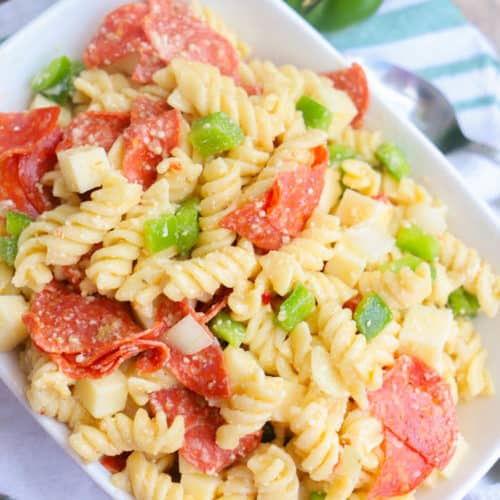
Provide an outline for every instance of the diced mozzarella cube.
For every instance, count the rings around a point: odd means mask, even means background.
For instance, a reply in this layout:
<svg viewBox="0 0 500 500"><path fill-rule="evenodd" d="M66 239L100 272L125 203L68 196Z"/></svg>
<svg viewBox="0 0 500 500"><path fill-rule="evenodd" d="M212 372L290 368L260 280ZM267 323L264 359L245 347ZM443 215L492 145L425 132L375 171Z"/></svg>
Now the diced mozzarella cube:
<svg viewBox="0 0 500 500"><path fill-rule="evenodd" d="M333 275L342 280L343 282L352 287L357 283L366 266L366 259L361 256L353 249L346 245L345 241L341 241L335 245L332 253L332 257L325 266L325 273Z"/></svg>
<svg viewBox="0 0 500 500"><path fill-rule="evenodd" d="M23 322L22 318L28 309L28 305L24 298L20 295L2 295L0 298L0 352L5 352L13 349L28 336L27 330Z"/></svg>
<svg viewBox="0 0 500 500"><path fill-rule="evenodd" d="M351 227L345 231L343 238L348 247L352 248L362 257L371 263L379 261L383 257L390 251L394 244L394 240L385 230L374 224L364 223Z"/></svg>
<svg viewBox="0 0 500 500"><path fill-rule="evenodd" d="M363 195L350 189L346 189L338 206L336 213L339 217L342 225L349 227L368 221L372 222L383 228L387 228L391 220L392 214L392 209L391 205L377 201L368 196Z"/></svg>
<svg viewBox="0 0 500 500"><path fill-rule="evenodd" d="M117 370L104 377L97 379L84 378L77 381L75 385L75 395L94 418L102 418L117 413L125 408L128 394L127 385L127 378L120 370Z"/></svg>
<svg viewBox="0 0 500 500"><path fill-rule="evenodd" d="M57 155L61 172L67 186L72 192L83 193L95 188L101 186L104 172L112 170L105 151L102 147L88 146L81 146L58 152Z"/></svg>
<svg viewBox="0 0 500 500"><path fill-rule="evenodd" d="M454 325L452 312L448 309L439 309L433 306L426 306L418 304L411 307L408 311L403 324L400 335L400 347L402 352L413 355L438 371L442 372L442 355L445 343L452 331Z"/></svg>
<svg viewBox="0 0 500 500"><path fill-rule="evenodd" d="M447 230L446 218L446 209L443 207L435 207L425 203L419 203L414 205L410 205L406 210L406 216L409 221L423 229L426 232L433 235L438 236Z"/></svg>

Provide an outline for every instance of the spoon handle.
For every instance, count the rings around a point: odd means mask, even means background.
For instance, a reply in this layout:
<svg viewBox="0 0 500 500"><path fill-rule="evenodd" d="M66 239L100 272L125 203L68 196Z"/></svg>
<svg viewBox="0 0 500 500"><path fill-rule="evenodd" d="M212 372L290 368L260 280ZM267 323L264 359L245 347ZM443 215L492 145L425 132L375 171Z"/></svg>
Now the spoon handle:
<svg viewBox="0 0 500 500"><path fill-rule="evenodd" d="M500 150L485 144L471 141L466 146L469 150L486 157L498 165L500 165Z"/></svg>

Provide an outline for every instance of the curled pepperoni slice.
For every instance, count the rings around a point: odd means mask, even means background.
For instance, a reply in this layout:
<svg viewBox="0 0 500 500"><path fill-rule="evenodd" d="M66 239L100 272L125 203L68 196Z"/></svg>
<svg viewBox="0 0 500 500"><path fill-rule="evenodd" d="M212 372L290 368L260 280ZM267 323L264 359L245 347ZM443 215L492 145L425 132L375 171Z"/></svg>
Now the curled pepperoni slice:
<svg viewBox="0 0 500 500"><path fill-rule="evenodd" d="M118 137L129 124L130 117L128 112L87 111L78 114L71 122L65 130L63 138L57 148L57 152L79 146L88 145L98 146L104 148L107 152Z"/></svg>
<svg viewBox="0 0 500 500"><path fill-rule="evenodd" d="M125 469L126 465L126 461L131 452L125 452L121 454L114 456L109 456L105 455L99 460L102 465L110 472L114 474L120 472Z"/></svg>
<svg viewBox="0 0 500 500"><path fill-rule="evenodd" d="M22 155L31 153L39 142L48 135L56 128L60 110L61 109L57 106L16 113L0 113L0 162L9 155Z"/></svg>
<svg viewBox="0 0 500 500"><path fill-rule="evenodd" d="M181 456L198 469L206 473L216 473L229 466L237 460L244 458L260 444L261 435L260 431L243 437L236 448L232 450L226 450L219 447L216 443L215 437L217 428L225 422L217 408L209 406L204 399L185 388L175 387L150 394L151 406L154 412L159 411L164 411L170 423L178 415L184 416L185 428L184 444L179 452Z"/></svg>
<svg viewBox="0 0 500 500"><path fill-rule="evenodd" d="M130 182L138 182L145 188L149 187L155 180L157 175L155 167L172 149L179 145L181 132L181 113L177 110L168 110L164 103L141 96L135 100L131 113L131 124L124 133L125 149L125 154L123 162L123 168L124 174Z"/></svg>
<svg viewBox="0 0 500 500"><path fill-rule="evenodd" d="M422 456L424 460L432 466L442 469L449 463L455 451L458 433L458 424L456 410L449 387L439 374L419 360L409 355L401 355L397 359L393 367L385 374L383 385L380 389L369 394L371 410L394 435L404 443Z"/></svg>
<svg viewBox="0 0 500 500"><path fill-rule="evenodd" d="M227 40L203 22L196 18L190 11L188 4L180 0L148 0L150 11L143 19L143 29L149 41L161 59L167 63L177 57L209 64L218 67L223 74L230 76L237 76L239 59L235 50Z"/></svg>
<svg viewBox="0 0 500 500"><path fill-rule="evenodd" d="M86 66L91 67L108 65L132 53L138 53L144 43L147 43L142 27L142 21L149 9L144 3L129 3L119 7L111 12L106 16L97 33L92 39L88 45L84 53L83 60Z"/></svg>
<svg viewBox="0 0 500 500"><path fill-rule="evenodd" d="M324 74L331 79L335 88L345 91L351 98L358 112L352 123L353 127L358 128L362 126L364 116L368 108L370 100L370 96L368 82L363 68L357 63L353 63L349 68Z"/></svg>
<svg viewBox="0 0 500 500"><path fill-rule="evenodd" d="M385 498L403 495L411 491L421 484L432 471L433 467L426 462L423 458L400 440L389 430L385 428L383 445L384 453L384 460L381 469L369 494L369 498Z"/></svg>

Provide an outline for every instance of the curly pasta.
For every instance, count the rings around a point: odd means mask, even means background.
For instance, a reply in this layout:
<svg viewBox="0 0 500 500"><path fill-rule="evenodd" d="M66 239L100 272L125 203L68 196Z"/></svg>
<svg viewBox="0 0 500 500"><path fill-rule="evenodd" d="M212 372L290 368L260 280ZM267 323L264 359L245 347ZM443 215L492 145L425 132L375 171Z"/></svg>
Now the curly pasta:
<svg viewBox="0 0 500 500"><path fill-rule="evenodd" d="M170 262L163 267L163 275L165 282L163 293L172 300L179 301L186 298L208 301L221 285L232 289L240 279L244 279L252 275L255 270L257 264L254 253L239 247L227 247L215 251L203 256L184 261Z"/></svg>
<svg viewBox="0 0 500 500"><path fill-rule="evenodd" d="M255 486L253 474L246 465L234 465L223 472L223 480L219 486L216 498L223 500L249 500L254 499L257 493L256 486Z"/></svg>
<svg viewBox="0 0 500 500"><path fill-rule="evenodd" d="M138 451L134 451L128 458L126 463L126 467L123 473L116 474L113 478L113 482L134 495L137 500L182 500L186 499L183 489L181 485L173 482L171 477L167 474L159 471L155 463L149 461L144 454ZM115 477L121 475L120 479L126 478L124 483Z"/></svg>
<svg viewBox="0 0 500 500"><path fill-rule="evenodd" d="M382 182L382 192L388 197L391 202L401 205L414 205L420 203L431 203L431 196L424 187L413 180L413 179L406 177L398 181L388 174L384 174Z"/></svg>
<svg viewBox="0 0 500 500"><path fill-rule="evenodd" d="M12 282L17 287L22 287L26 286L36 291L40 291L45 285L52 280L52 272L45 261L47 248L46 238L64 225L67 220L78 213L78 207L67 205L62 205L52 210L44 212L21 233L18 242L18 251L15 262L15 272Z"/></svg>
<svg viewBox="0 0 500 500"><path fill-rule="evenodd" d="M276 497L284 500L295 500L298 496L299 484L295 464L291 456L283 449L275 445L260 445L248 461L248 467L253 473L257 491L257 500L274 500Z"/></svg>
<svg viewBox="0 0 500 500"><path fill-rule="evenodd" d="M89 266L86 271L86 275L97 287L98 292L103 294L117 290L131 273L133 264L138 258L144 245L143 228L145 222L162 214L174 212L168 196L169 188L168 182L164 179L159 179L144 193L139 203L128 212L126 218L118 224L115 228L105 235L102 248L93 253Z"/></svg>
<svg viewBox="0 0 500 500"><path fill-rule="evenodd" d="M275 116L252 100L241 87L237 87L232 79L221 75L218 69L210 65L176 59L170 63L178 85L167 101L174 107L186 112L195 112L201 116L220 111L227 113L229 117L239 124L245 134L255 140L256 144L268 151L273 150L273 139L284 130L284 124L281 117Z"/></svg>
<svg viewBox="0 0 500 500"><path fill-rule="evenodd" d="M228 298L228 306L231 312L231 316L238 321L248 321L257 314L262 304L262 295L265 291L267 287L265 280L260 279L260 274L255 280L255 282L244 280L236 284Z"/></svg>
<svg viewBox="0 0 500 500"><path fill-rule="evenodd" d="M376 151L383 141L380 131L372 131L364 129L355 129L348 125L335 139L335 142L351 148L366 161L371 164L376 164L377 162L375 155ZM386 176L384 176L385 181Z"/></svg>
<svg viewBox="0 0 500 500"><path fill-rule="evenodd" d="M108 231L116 227L120 221L122 216L138 203L141 195L141 187L137 184L128 183L122 175L114 172L106 176L103 181L103 187L94 191L91 196L91 200L82 202L77 212L68 217L63 225L57 228L44 238L46 249L45 263L55 265L73 265L96 244L101 242Z"/></svg>
<svg viewBox="0 0 500 500"><path fill-rule="evenodd" d="M125 451L138 450L152 455L167 454L176 451L182 446L184 438L184 418L178 415L169 427L165 415L161 411L151 419L145 409L139 408L133 419L122 413L101 419L98 426L80 425L69 438L69 444L83 459L90 462L96 460L103 455L119 455Z"/></svg>
<svg viewBox="0 0 500 500"><path fill-rule="evenodd" d="M222 218L236 207L236 202L240 195L241 189L241 180L239 162L218 158L205 165L202 176L200 193L201 197L199 223L201 231L197 244L192 253L192 257L199 257L218 249L231 246L236 237L235 233L226 229L219 227L219 222Z"/></svg>
<svg viewBox="0 0 500 500"><path fill-rule="evenodd" d="M345 186L368 196L374 196L379 194L382 176L367 163L363 161L355 159L349 159L342 162L340 166L343 172L342 182Z"/></svg>
<svg viewBox="0 0 500 500"><path fill-rule="evenodd" d="M308 473L313 480L321 481L330 479L339 456L340 448L338 432L342 423L346 407L347 400L319 397L304 403L305 406L295 407L291 409L290 427L294 435L287 447L295 458L299 469Z"/></svg>
<svg viewBox="0 0 500 500"><path fill-rule="evenodd" d="M136 404L140 406L145 406L148 402L150 393L171 387L177 384L176 380L165 368L146 374L138 374L134 365L134 369L126 373L127 377L127 387L129 395Z"/></svg>
<svg viewBox="0 0 500 500"><path fill-rule="evenodd" d="M407 309L413 305L422 303L432 292L432 280L430 266L425 263L421 263L414 272L410 268L405 267L396 273L389 271L382 272L378 271L367 272L363 273L359 281L359 288L362 295L367 295L373 292L378 293L387 304L393 309Z"/></svg>
<svg viewBox="0 0 500 500"><path fill-rule="evenodd" d="M441 248L440 261L447 269L460 275L463 279L464 288L471 293L477 296L480 305L485 314L491 317L496 315L500 306L500 277L493 273L489 264L480 258L476 251L467 247L464 243L446 231L440 238Z"/></svg>
<svg viewBox="0 0 500 500"><path fill-rule="evenodd" d="M226 348L224 352L224 359L230 377L232 396L226 400L222 400L220 406L222 415L226 422L216 430L216 441L219 446L225 449L234 449L238 444L240 438L258 430L270 419L273 413L279 406L285 395L280 378L267 377L262 369L253 356L249 353L240 349Z"/></svg>
<svg viewBox="0 0 500 500"><path fill-rule="evenodd" d="M242 186L249 184L253 179L259 173L269 160L270 154L256 147L252 139L246 137L241 144L230 150L227 157L237 161L239 166Z"/></svg>

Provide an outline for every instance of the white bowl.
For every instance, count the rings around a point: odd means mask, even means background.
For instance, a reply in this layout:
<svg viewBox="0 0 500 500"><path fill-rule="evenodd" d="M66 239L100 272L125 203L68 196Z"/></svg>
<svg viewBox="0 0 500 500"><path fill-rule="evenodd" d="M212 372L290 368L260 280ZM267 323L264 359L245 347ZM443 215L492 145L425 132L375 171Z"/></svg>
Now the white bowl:
<svg viewBox="0 0 500 500"><path fill-rule="evenodd" d="M41 67L57 55L67 54L79 59L86 44L106 13L124 2L123 0L62 0L5 43L0 48L0 111L23 110L27 105L30 93L29 84L32 77ZM398 116L373 95L367 122L367 126L382 130L385 136L394 140L405 150L412 164L415 176L448 205L450 229L482 254L499 271L500 226L488 208L474 197L451 164L410 124ZM321 71L334 69L345 64L341 56L312 28L280 0L204 0L206 4L214 8L252 46L257 57L270 59L277 63L289 63ZM500 456L500 436L498 420L500 413L500 398L480 399L459 407L459 417L461 429L470 448L451 479L440 481L435 489L420 489L417 497L421 500L459 499L463 497ZM493 320L482 319L477 321L477 326L489 351L489 363L496 386L500 388L500 350L495 343L495 335L500 329L500 317ZM18 366L16 353L0 354L0 377L24 405L24 378ZM109 482L109 475L98 463L83 467L106 492L116 499L126 499L128 495L114 488ZM33 415L54 439L73 456L66 442L67 431L64 426L48 418Z"/></svg>

